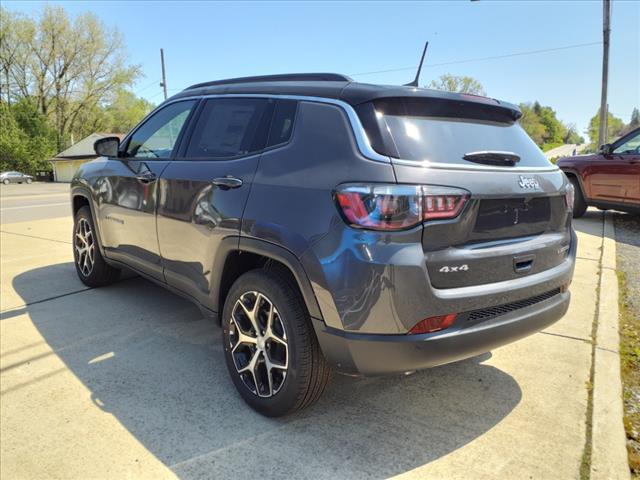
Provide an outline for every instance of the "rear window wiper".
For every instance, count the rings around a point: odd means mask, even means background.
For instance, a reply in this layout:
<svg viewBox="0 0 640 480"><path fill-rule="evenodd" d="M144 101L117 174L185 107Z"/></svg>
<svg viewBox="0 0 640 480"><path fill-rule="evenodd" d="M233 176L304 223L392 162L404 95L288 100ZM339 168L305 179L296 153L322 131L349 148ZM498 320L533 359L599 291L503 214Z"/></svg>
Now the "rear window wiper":
<svg viewBox="0 0 640 480"><path fill-rule="evenodd" d="M463 159L471 162L488 165L503 166L513 166L520 161L520 156L512 152L502 151L477 151L466 153L463 157Z"/></svg>

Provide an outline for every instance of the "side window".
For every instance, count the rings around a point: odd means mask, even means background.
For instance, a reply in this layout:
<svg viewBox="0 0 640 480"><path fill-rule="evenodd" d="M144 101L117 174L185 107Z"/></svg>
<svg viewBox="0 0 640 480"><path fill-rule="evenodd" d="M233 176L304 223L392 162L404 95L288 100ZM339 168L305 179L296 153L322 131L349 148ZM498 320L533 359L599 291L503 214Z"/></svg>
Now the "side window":
<svg viewBox="0 0 640 480"><path fill-rule="evenodd" d="M640 153L640 131L638 134L630 138L616 148L614 149L613 153L618 154L636 154Z"/></svg>
<svg viewBox="0 0 640 480"><path fill-rule="evenodd" d="M169 158L182 129L188 116L197 101L189 100L180 102L173 103L163 108L157 112L151 117L139 128L134 133L129 141L126 152L126 157L143 158Z"/></svg>
<svg viewBox="0 0 640 480"><path fill-rule="evenodd" d="M267 145L269 147L285 143L289 141L293 128L298 101L294 100L278 100L273 117Z"/></svg>
<svg viewBox="0 0 640 480"><path fill-rule="evenodd" d="M185 156L190 158L219 159L231 158L245 155L263 149L266 141L266 125L269 115L269 101L265 99L243 98L230 98L226 99L208 99L201 111L189 143Z"/></svg>

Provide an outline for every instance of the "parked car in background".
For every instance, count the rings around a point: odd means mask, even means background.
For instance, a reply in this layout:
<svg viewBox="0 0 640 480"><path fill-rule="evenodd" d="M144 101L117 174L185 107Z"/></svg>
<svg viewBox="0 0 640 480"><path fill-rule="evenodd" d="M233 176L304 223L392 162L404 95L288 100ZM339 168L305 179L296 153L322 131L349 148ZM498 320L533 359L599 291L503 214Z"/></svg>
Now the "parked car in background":
<svg viewBox="0 0 640 480"><path fill-rule="evenodd" d="M300 74L234 79L194 85L163 103L123 139L105 137L94 144L99 158L83 164L71 183L76 273L86 285L97 287L115 281L124 266L196 302L206 314L221 321L224 355L232 381L245 402L269 417L291 413L318 400L333 370L350 375L378 375L406 373L475 356L548 327L563 316L568 308L577 244L571 221L573 188L561 171L549 162L517 122L522 112L514 105L489 98L409 87L361 84L337 74Z"/></svg>
<svg viewBox="0 0 640 480"><path fill-rule="evenodd" d="M0 173L0 182L6 185L10 183L25 183L29 184L33 182L33 177L29 175L20 172L14 171L8 171Z"/></svg>
<svg viewBox="0 0 640 480"><path fill-rule="evenodd" d="M565 157L558 160L557 165L567 176L573 185L575 190L573 213L574 218L581 217L589 206L594 206L602 210L613 209L635 213L640 213L640 127L625 135L611 144L602 145L597 153L593 154Z"/></svg>

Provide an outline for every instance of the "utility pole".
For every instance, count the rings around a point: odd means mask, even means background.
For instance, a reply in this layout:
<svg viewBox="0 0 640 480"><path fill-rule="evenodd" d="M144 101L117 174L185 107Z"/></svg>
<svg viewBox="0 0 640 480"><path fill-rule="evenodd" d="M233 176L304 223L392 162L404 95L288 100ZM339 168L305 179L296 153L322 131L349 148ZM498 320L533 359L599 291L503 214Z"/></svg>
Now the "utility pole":
<svg viewBox="0 0 640 480"><path fill-rule="evenodd" d="M609 55L610 26L611 0L603 0L603 52L602 75L601 106L600 104L600 122L598 140L598 146L607 143L607 128L608 112L607 97L608 77Z"/></svg>
<svg viewBox="0 0 640 480"><path fill-rule="evenodd" d="M166 101L167 97L167 90L166 77L165 70L164 53L162 47L160 50L161 63L162 73L162 80L160 84L161 87L163 87L164 94L164 98Z"/></svg>

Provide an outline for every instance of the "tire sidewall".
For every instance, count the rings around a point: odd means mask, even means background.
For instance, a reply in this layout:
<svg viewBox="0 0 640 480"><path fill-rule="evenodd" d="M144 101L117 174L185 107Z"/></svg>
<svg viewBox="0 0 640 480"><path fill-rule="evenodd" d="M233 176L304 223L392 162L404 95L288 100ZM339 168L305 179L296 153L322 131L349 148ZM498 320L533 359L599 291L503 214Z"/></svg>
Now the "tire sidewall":
<svg viewBox="0 0 640 480"><path fill-rule="evenodd" d="M305 339L298 331L294 317L299 314L290 304L277 277L264 270L255 270L244 274L233 284L226 299L223 311L222 324L223 333L222 337L225 360L229 373L236 388L244 400L254 409L266 416L279 416L287 413L295 406L302 388L299 367L300 350ZM288 350L288 369L284 383L280 390L274 396L266 398L259 397L251 392L246 386L237 372L231 353L229 345L229 323L233 307L240 296L249 291L256 291L266 296L273 304L278 311L287 334Z"/></svg>
<svg viewBox="0 0 640 480"><path fill-rule="evenodd" d="M582 216L586 212L587 207L582 191L579 181L575 178L571 178L570 181L573 186L574 190L574 203L572 207L573 213L573 218L578 218Z"/></svg>

